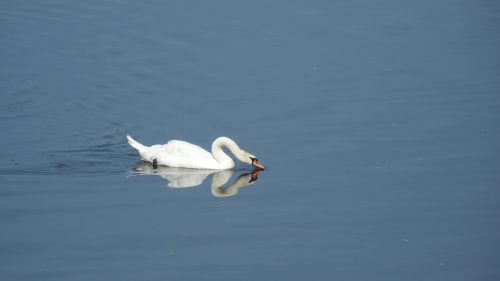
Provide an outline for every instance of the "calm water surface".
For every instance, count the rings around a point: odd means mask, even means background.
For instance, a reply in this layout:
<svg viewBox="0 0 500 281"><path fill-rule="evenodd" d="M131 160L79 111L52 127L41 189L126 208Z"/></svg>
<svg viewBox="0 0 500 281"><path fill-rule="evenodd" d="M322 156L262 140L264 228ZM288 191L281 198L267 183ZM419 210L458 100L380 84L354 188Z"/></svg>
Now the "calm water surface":
<svg viewBox="0 0 500 281"><path fill-rule="evenodd" d="M4 1L0 6L0 280L500 280L500 126L500 5L494 1L225 1ZM241 164L233 172L211 173L163 170L153 173L124 141L127 132L146 144L162 143L170 139L184 139L208 148L215 137L230 136L270 168L257 175Z"/></svg>

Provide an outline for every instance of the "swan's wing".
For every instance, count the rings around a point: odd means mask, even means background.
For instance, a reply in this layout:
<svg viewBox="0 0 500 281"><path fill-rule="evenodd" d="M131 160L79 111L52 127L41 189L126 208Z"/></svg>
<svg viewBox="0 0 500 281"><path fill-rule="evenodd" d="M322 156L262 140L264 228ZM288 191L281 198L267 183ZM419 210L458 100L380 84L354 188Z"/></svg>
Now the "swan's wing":
<svg viewBox="0 0 500 281"><path fill-rule="evenodd" d="M172 140L163 145L156 145L152 146L144 153L143 158L148 161L153 161L153 158L157 160L158 164L174 167L184 167L201 168L213 166L218 164L216 160L213 157L211 153L196 145L184 141Z"/></svg>
<svg viewBox="0 0 500 281"><path fill-rule="evenodd" d="M176 140L172 140L164 145L164 153L168 153L169 156L174 157L176 156L185 158L202 159L214 159L212 154L199 146L192 144L188 142Z"/></svg>

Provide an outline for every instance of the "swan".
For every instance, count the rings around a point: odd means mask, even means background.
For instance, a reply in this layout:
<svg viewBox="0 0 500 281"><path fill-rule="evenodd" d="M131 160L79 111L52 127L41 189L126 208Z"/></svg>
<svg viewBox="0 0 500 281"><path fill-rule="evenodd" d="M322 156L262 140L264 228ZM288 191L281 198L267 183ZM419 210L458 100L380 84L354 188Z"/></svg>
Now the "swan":
<svg viewBox="0 0 500 281"><path fill-rule="evenodd" d="M234 161L221 148L226 147L235 155L237 159L244 163L250 164L259 169L264 170L264 165L260 163L255 156L241 149L234 141L227 137L218 137L212 144L212 154L199 146L184 141L176 140L171 140L164 144L153 145L148 147L136 141L129 135L127 135L128 143L137 150L142 159L153 164L154 169L159 165L166 166L184 168L205 169L226 170L234 167Z"/></svg>

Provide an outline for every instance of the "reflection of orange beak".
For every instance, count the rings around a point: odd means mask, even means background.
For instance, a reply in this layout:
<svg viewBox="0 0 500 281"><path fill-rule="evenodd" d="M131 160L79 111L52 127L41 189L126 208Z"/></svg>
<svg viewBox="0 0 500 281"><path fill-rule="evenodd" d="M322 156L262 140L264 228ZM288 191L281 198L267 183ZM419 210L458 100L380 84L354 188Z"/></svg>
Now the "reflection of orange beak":
<svg viewBox="0 0 500 281"><path fill-rule="evenodd" d="M250 181L248 182L251 183L257 180L258 178L258 176L261 171L262 170L257 170L253 172L252 172Z"/></svg>
<svg viewBox="0 0 500 281"><path fill-rule="evenodd" d="M260 162L255 159L252 160L252 165L262 170L266 169L265 168L264 165L260 163Z"/></svg>

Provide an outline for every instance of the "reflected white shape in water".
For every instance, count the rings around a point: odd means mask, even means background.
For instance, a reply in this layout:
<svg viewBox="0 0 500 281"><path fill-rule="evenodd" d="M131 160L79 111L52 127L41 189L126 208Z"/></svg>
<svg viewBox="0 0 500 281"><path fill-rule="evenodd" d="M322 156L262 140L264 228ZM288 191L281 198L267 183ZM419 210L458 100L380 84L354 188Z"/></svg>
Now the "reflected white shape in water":
<svg viewBox="0 0 500 281"><path fill-rule="evenodd" d="M168 187L175 188L184 188L197 186L202 184L205 179L210 175L212 175L211 191L214 196L219 197L233 196L233 195L237 194L240 188L254 184L257 179L259 174L263 170L258 170L250 172L245 171L240 174L231 184L226 187L225 185L231 178L234 171L228 170L214 170L196 169L180 168L164 166L159 166L155 169L149 162L142 161L137 164L135 168L128 173L133 176L140 175L157 175L168 181Z"/></svg>

